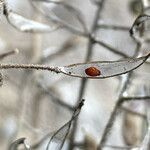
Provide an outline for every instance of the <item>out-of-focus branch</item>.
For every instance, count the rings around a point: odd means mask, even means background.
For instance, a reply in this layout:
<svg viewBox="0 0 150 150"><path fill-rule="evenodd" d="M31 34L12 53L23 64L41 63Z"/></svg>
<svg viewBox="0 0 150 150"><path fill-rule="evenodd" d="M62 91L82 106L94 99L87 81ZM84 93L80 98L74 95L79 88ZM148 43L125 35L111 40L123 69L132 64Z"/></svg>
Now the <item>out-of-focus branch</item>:
<svg viewBox="0 0 150 150"><path fill-rule="evenodd" d="M43 85L39 83L37 83L37 84L45 94L49 95L52 99L52 101L58 105L63 107L70 111L73 111L74 109L75 108L70 105L64 102L58 97L53 94L50 90Z"/></svg>
<svg viewBox="0 0 150 150"><path fill-rule="evenodd" d="M6 57L10 56L11 55L18 54L19 52L19 50L18 49L14 49L16 50L9 51L2 54L0 54L0 60L2 60Z"/></svg>
<svg viewBox="0 0 150 150"><path fill-rule="evenodd" d="M120 101L121 101L121 103L129 101L133 101L133 100L135 101L138 100L136 101L143 100L141 101L145 100L149 100L150 102L150 96L145 96L137 97L139 96L135 97L122 97Z"/></svg>
<svg viewBox="0 0 150 150"><path fill-rule="evenodd" d="M98 44L104 47L110 51L120 56L125 57L130 57L128 55L120 51L115 48L114 48L107 44L99 40L93 38L93 42L94 40L95 44Z"/></svg>
<svg viewBox="0 0 150 150"><path fill-rule="evenodd" d="M97 28L104 29L116 30L119 31L117 30L122 31L129 31L130 29L130 27L123 26L119 25L111 25L103 24L99 24L98 23Z"/></svg>
<svg viewBox="0 0 150 150"><path fill-rule="evenodd" d="M97 24L100 18L100 14L102 11L104 6L104 2L106 2L106 0L101 0L101 1L97 6L96 4L97 8L93 22L93 23L90 34L91 35L97 30ZM73 150L74 147L73 144L75 140L75 137L77 129L78 124L78 120L74 120L76 121L74 122L72 131L69 144L69 150ZM84 94L86 86L88 80L86 79L82 79L81 82L78 96L77 101L77 103L81 100ZM91 36L89 36L89 40L87 49L87 53L85 59L86 62L90 60L92 56L92 51L94 42L93 41L91 37Z"/></svg>
<svg viewBox="0 0 150 150"><path fill-rule="evenodd" d="M146 115L132 110L126 107L122 106L120 107L121 109L122 110L133 115L143 118L145 121L147 119Z"/></svg>

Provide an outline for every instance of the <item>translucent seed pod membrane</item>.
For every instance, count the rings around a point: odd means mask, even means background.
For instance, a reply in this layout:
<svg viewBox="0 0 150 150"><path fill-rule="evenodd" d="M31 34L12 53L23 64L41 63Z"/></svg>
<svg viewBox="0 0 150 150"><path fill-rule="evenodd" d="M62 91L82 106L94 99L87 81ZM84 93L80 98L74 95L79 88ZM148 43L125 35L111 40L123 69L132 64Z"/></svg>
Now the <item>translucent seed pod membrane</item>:
<svg viewBox="0 0 150 150"><path fill-rule="evenodd" d="M62 73L66 74L70 76L85 78L96 78L94 79L101 78L106 78L115 76L127 73L135 69L141 65L147 60L150 55L149 53L147 56L136 58L131 59L131 58L121 60L117 61L106 61L100 62L100 61L88 63L83 63L75 64L63 67L60 69Z"/></svg>

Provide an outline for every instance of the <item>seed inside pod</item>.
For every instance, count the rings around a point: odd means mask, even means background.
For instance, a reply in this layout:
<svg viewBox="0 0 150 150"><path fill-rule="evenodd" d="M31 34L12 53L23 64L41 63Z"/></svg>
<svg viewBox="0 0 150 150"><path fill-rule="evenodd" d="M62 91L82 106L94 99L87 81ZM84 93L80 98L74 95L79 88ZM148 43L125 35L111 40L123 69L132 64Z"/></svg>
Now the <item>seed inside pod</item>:
<svg viewBox="0 0 150 150"><path fill-rule="evenodd" d="M85 73L89 76L94 76L92 77L97 76L101 75L100 69L99 71L96 67L90 67L86 69L85 68Z"/></svg>

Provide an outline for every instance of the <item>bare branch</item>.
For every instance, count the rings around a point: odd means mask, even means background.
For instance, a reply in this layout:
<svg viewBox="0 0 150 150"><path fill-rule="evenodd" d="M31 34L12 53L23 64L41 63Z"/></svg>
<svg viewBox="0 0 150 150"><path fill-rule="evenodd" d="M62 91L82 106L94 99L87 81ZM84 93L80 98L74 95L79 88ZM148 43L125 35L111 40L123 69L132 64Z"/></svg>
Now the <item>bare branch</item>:
<svg viewBox="0 0 150 150"><path fill-rule="evenodd" d="M112 30L116 30L119 31L117 30L122 31L129 31L130 29L130 27L119 25L112 25L102 24L98 24L97 27L101 29L107 29Z"/></svg>
<svg viewBox="0 0 150 150"><path fill-rule="evenodd" d="M18 49L14 49L16 50L9 51L2 54L0 54L0 60L2 60L6 57L10 56L11 55L18 54L19 52L19 50Z"/></svg>
<svg viewBox="0 0 150 150"><path fill-rule="evenodd" d="M103 42L99 40L95 39L93 39L95 43L96 43L104 47L114 53L120 56L125 57L129 57L129 56L122 52L118 50Z"/></svg>

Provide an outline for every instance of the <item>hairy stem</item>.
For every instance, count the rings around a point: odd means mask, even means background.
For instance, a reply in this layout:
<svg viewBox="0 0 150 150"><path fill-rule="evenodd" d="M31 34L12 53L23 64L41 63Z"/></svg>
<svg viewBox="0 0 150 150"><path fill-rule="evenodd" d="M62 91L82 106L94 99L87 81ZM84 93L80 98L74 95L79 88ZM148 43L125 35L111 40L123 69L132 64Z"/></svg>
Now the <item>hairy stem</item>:
<svg viewBox="0 0 150 150"><path fill-rule="evenodd" d="M42 65L35 64L37 65L31 64L0 64L0 69L28 69L43 70L52 71L56 73L60 73L60 71L61 73L60 68L56 67L53 67Z"/></svg>

